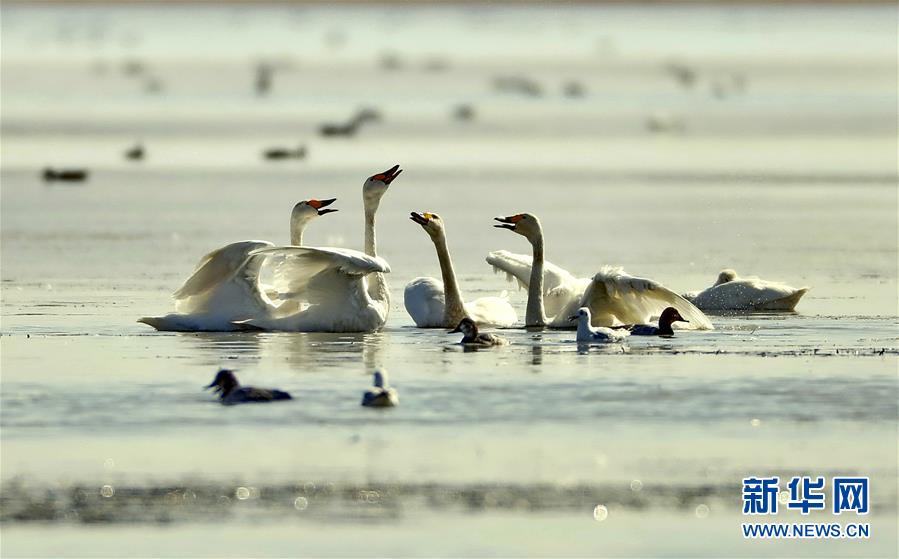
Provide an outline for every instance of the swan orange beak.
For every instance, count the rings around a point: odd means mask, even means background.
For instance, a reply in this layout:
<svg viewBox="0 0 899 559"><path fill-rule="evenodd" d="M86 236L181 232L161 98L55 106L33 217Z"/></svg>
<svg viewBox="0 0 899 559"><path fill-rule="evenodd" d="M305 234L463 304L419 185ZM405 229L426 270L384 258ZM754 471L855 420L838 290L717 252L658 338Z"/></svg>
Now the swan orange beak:
<svg viewBox="0 0 899 559"><path fill-rule="evenodd" d="M403 170L399 168L399 165L395 165L382 173L377 174L372 176L371 179L376 180L383 181L386 185L390 185L399 175Z"/></svg>
<svg viewBox="0 0 899 559"><path fill-rule="evenodd" d="M307 204L312 207L318 211L318 215L325 215L323 214L339 211L336 209L321 209L331 204L336 201L336 197L331 199L327 199L321 200L313 199L308 201Z"/></svg>
<svg viewBox="0 0 899 559"><path fill-rule="evenodd" d="M494 225L494 227L499 228L505 228L514 231L515 229L515 224L523 218L523 214L518 214L513 216L503 217L495 217L494 220L500 222L500 225Z"/></svg>

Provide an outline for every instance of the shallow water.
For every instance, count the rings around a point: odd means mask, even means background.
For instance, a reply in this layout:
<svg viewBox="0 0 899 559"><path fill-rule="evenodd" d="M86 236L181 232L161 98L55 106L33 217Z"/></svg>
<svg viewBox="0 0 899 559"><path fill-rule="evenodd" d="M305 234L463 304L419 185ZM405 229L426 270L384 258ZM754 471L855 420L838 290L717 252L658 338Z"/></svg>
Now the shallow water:
<svg viewBox="0 0 899 559"><path fill-rule="evenodd" d="M3 555L115 555L117 538L155 537L163 522L178 545L146 544L143 555L222 555L207 542L212 523L227 523L234 555L478 554L509 555L806 554L896 556L897 457L897 246L895 29L888 8L568 8L555 10L423 8L414 10L307 8L75 8L3 6L2 295L0 419ZM489 250L528 251L525 239L491 227L492 216L528 211L539 215L546 231L548 259L583 277L610 263L683 292L710 285L721 268L811 287L795 313L713 317L714 332L684 332L669 340L634 338L622 346L578 348L573 332L508 330L511 346L466 352L444 331L415 329L402 307L402 286L415 275L440 275L431 241L407 217L410 210L441 213L464 294L473 298L507 289L522 318L526 296L483 263ZM338 197L339 212L316 221L306 233L309 244L362 247L361 180L396 163L406 169L383 199L378 225L379 252L391 263L392 312L385 331L376 334L156 333L135 319L171 310L170 295L206 251L250 237L286 242L288 211L298 199ZM874 537L866 542L744 542L739 532L740 478L752 475L839 475L871 475ZM268 406L221 407L200 389L221 365L236 369L243 382L290 390L297 400ZM316 138L317 124L343 118L361 105L378 106L385 118L349 140ZM374 366L387 366L402 398L397 409L374 411L357 406ZM288 57L266 98L252 95L252 60ZM92 173L85 184L43 184L39 175L44 165L85 165ZM310 157L302 162L264 163L259 152L269 145L307 143ZM497 90L495 76L530 75L544 89L535 99ZM697 84L683 88L664 68L675 60L697 69ZM120 153L139 139L148 147L145 162L127 163ZM650 118L682 120L683 131L651 132ZM249 526L268 535L264 547L239 543ZM476 108L470 123L450 117L459 102ZM148 69L134 77L122 72L127 60L141 60ZM346 540L375 526L368 548ZM583 98L561 94L571 79L583 84ZM593 521L594 505L608 504L609 521ZM164 84L157 94L143 91L147 74ZM459 543L472 530L485 533L483 542ZM384 68L387 55L399 57L400 69ZM641 542L648 528L664 543ZM688 39L671 18L691 25ZM88 524L130 523L126 530ZM389 21L395 34L375 33Z"/></svg>

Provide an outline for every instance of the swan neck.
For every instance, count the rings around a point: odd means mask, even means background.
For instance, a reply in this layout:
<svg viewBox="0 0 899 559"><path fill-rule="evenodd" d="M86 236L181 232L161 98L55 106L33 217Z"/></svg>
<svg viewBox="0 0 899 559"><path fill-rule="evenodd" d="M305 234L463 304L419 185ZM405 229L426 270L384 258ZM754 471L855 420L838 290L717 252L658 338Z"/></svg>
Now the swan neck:
<svg viewBox="0 0 899 559"><path fill-rule="evenodd" d="M375 222L376 207L373 208L366 205L365 212L365 226L364 249L366 254L373 257L377 256L376 245Z"/></svg>
<svg viewBox="0 0 899 559"><path fill-rule="evenodd" d="M295 211L291 218L290 227L290 235L291 245L296 246L303 246L303 237L304 231L308 223L307 219L304 219Z"/></svg>
<svg viewBox="0 0 899 559"><path fill-rule="evenodd" d="M364 250L366 254L373 257L377 257L375 226L375 216L378 206L377 204L371 204L365 201L365 211ZM389 310L389 305L390 297L386 280L381 272L376 272L368 276L368 280L367 293L373 300L383 304L386 310Z"/></svg>
<svg viewBox="0 0 899 559"><path fill-rule="evenodd" d="M544 326L546 322L543 299L544 269L544 242L542 233L540 233L532 241L533 257L530 280L528 290L528 300L526 309L525 326Z"/></svg>
<svg viewBox="0 0 899 559"><path fill-rule="evenodd" d="M440 234L434 241L440 266L444 288L445 303L444 318L446 326L454 326L466 315L461 294L456 278L451 257L448 250L445 234Z"/></svg>

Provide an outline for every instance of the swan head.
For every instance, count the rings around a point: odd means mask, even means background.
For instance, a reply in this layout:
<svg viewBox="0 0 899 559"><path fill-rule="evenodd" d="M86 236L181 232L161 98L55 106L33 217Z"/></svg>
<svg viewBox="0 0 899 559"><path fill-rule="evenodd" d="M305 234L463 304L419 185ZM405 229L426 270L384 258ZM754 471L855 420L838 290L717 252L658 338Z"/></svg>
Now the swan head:
<svg viewBox="0 0 899 559"><path fill-rule="evenodd" d="M379 369L374 372L373 377L373 383L374 387L381 388L386 388L388 384L388 378L387 371L383 369Z"/></svg>
<svg viewBox="0 0 899 559"><path fill-rule="evenodd" d="M505 217L495 217L494 220L501 223L497 225L493 227L508 229L525 237L532 242L541 235L541 225L539 219L534 215L527 213L522 213Z"/></svg>
<svg viewBox="0 0 899 559"><path fill-rule="evenodd" d="M336 201L336 197L331 199L317 199L303 200L295 205L292 212L294 215L307 216L310 218L338 211L337 209L325 208Z"/></svg>
<svg viewBox="0 0 899 559"><path fill-rule="evenodd" d="M724 269L719 273L715 286L730 282L736 280L738 276L734 269Z"/></svg>
<svg viewBox="0 0 899 559"><path fill-rule="evenodd" d="M325 208L337 200L336 198L319 200L317 199L305 200L297 203L294 207L291 213L291 240L292 244L301 244L302 232L311 220L325 214L338 211L335 209Z"/></svg>
<svg viewBox="0 0 899 559"><path fill-rule="evenodd" d="M232 370L224 369L220 369L213 381L203 389L212 389L221 396L225 396L231 392L235 388L239 386L239 383Z"/></svg>
<svg viewBox="0 0 899 559"><path fill-rule="evenodd" d="M438 214L425 212L424 213L410 212L410 219L421 226L432 238L436 238L444 234L444 226L442 220Z"/></svg>
<svg viewBox="0 0 899 559"><path fill-rule="evenodd" d="M677 309L673 307L666 307L660 315L659 322L660 328L670 328L671 324L675 322L683 322L688 323L690 322L682 317Z"/></svg>
<svg viewBox="0 0 899 559"><path fill-rule="evenodd" d="M591 320L591 313L588 307L582 307L577 310L575 314L567 318L570 321L580 321L585 320L589 324Z"/></svg>
<svg viewBox="0 0 899 559"><path fill-rule="evenodd" d="M465 317L459 322L456 328L447 333L462 333L466 337L476 337L478 334L478 329L476 324L471 318Z"/></svg>
<svg viewBox="0 0 899 559"><path fill-rule="evenodd" d="M380 199L387 191L390 185L399 175L402 171L398 164L389 169L371 176L366 180L363 186L363 200L367 206L379 203Z"/></svg>

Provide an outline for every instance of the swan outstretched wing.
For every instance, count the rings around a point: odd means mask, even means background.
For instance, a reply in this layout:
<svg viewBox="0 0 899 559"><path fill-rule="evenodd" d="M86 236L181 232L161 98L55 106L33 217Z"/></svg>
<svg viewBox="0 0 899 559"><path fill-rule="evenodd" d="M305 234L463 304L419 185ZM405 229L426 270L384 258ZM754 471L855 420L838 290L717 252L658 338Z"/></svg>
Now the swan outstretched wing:
<svg viewBox="0 0 899 559"><path fill-rule="evenodd" d="M275 270L271 289L278 293L279 298L304 298L310 295L310 290L318 291L322 289L328 291L324 276L347 279L357 279L374 272L390 273L389 265L382 258L369 256L361 252L349 249L289 246L265 248L250 253L269 258L281 258Z"/></svg>
<svg viewBox="0 0 899 559"><path fill-rule="evenodd" d="M655 317L659 316L666 307L675 307L688 322L691 329L713 329L711 322L698 308L681 296L653 280L628 275L619 267L604 267L594 277L584 294L582 304L590 308L594 325L605 326L620 324L646 324Z"/></svg>
<svg viewBox="0 0 899 559"><path fill-rule="evenodd" d="M180 311L185 312L184 306L189 298L199 296L215 287L236 277L240 273L244 274L247 282L250 287L254 286L259 267L248 267L247 263L251 260L253 251L274 245L265 241L242 241L224 246L209 253L201 259L194 272L173 295L176 302L176 306Z"/></svg>
<svg viewBox="0 0 899 559"><path fill-rule="evenodd" d="M544 281L543 290L545 311L549 317L558 315L580 301L585 290L591 281L586 278L577 278L564 269L544 260ZM505 272L510 282L514 276L520 287L527 288L530 282L530 277L532 266L532 256L517 254L502 250L490 252L485 260L498 272Z"/></svg>
<svg viewBox="0 0 899 559"><path fill-rule="evenodd" d="M485 259L496 271L501 271L518 280L520 286L525 288L529 285L532 266L532 256L518 254L503 250L490 252ZM544 294L549 291L560 286L576 283L577 279L567 271L547 261L544 261Z"/></svg>

